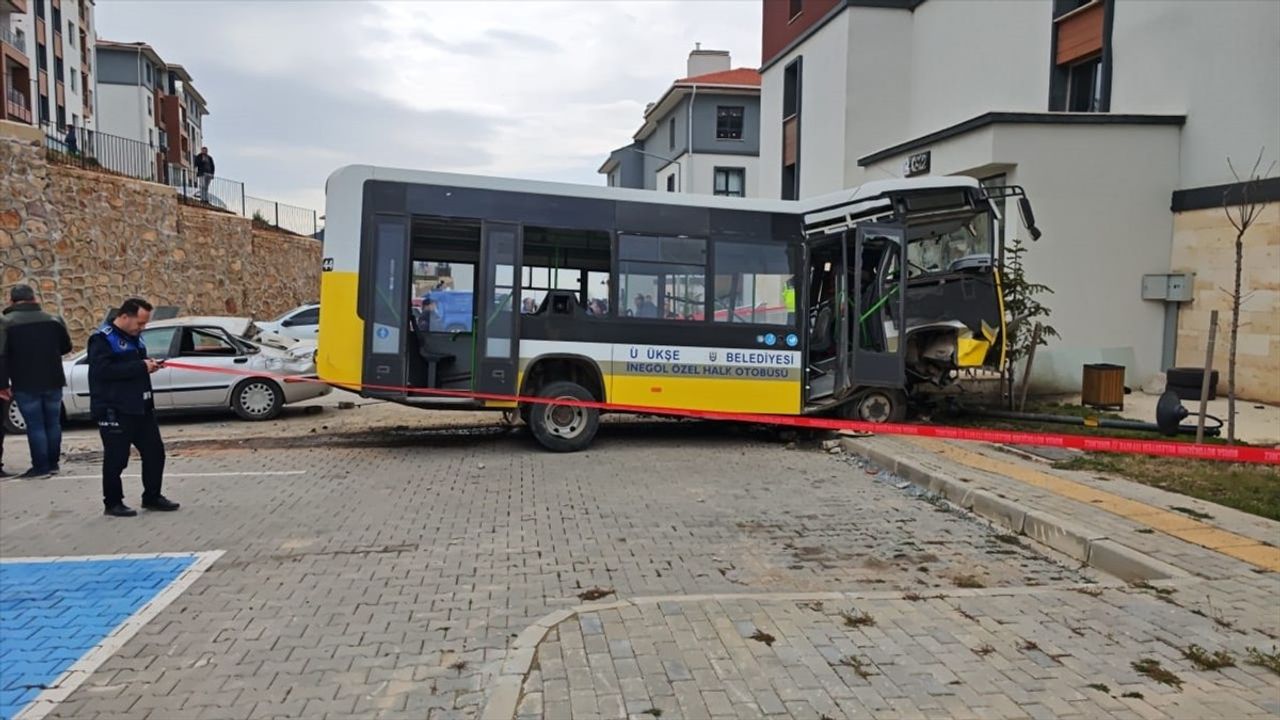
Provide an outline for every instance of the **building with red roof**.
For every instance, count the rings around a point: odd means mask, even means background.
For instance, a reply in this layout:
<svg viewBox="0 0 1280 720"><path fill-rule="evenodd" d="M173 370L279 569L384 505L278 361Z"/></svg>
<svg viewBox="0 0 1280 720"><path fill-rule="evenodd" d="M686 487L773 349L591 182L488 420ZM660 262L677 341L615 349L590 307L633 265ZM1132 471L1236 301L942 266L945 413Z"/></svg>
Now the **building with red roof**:
<svg viewBox="0 0 1280 720"><path fill-rule="evenodd" d="M631 143L613 151L599 169L609 186L745 197L756 196L758 172L761 74L755 68L733 68L729 51L695 49L690 53L685 77L675 80L655 102L649 103L643 114L643 120Z"/></svg>

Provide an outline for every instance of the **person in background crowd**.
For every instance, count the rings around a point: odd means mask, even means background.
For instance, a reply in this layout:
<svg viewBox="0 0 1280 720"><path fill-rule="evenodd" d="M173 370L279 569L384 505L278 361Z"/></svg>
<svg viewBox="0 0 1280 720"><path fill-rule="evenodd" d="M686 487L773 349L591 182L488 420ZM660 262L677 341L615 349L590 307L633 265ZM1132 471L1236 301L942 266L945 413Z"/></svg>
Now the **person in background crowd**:
<svg viewBox="0 0 1280 720"><path fill-rule="evenodd" d="M525 297L522 302L522 314L534 314L537 310L537 303L532 297Z"/></svg>
<svg viewBox="0 0 1280 720"><path fill-rule="evenodd" d="M131 446L138 449L142 461L143 508L157 511L176 511L180 505L166 498L162 493L165 450L156 419L150 376L162 367L162 363L149 358L141 334L150 319L152 306L144 300L132 298L124 302L115 317L92 334L88 343L90 406L92 416L97 421L104 449L102 488L106 516L133 517L138 513L125 505L121 476L128 463Z"/></svg>
<svg viewBox="0 0 1280 720"><path fill-rule="evenodd" d="M201 202L208 204L209 200L209 185L215 174L215 164L213 158L208 152L207 147L202 146L199 153L194 157L194 163L197 173Z"/></svg>
<svg viewBox="0 0 1280 720"><path fill-rule="evenodd" d="M0 385L18 406L26 425L32 465L22 478L46 478L58 472L61 453L61 418L63 389L66 384L61 357L71 352L72 346L64 320L59 316L44 312L36 301L34 289L27 285L16 285L10 292L11 303L0 320Z"/></svg>

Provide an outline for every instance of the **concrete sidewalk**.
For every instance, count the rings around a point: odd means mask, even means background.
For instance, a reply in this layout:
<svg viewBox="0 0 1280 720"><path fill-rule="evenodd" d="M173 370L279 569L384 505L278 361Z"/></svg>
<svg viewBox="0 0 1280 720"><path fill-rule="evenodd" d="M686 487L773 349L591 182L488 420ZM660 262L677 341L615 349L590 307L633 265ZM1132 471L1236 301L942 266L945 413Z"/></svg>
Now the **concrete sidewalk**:
<svg viewBox="0 0 1280 720"><path fill-rule="evenodd" d="M843 438L846 448L965 508L1122 579L1138 580L1191 575L1209 578L1233 577L1252 572L1280 572L1280 523L1174 493L1116 478L1101 479L1096 474L1057 470L1045 463L1032 461L987 444L938 441L930 439L878 436Z"/></svg>

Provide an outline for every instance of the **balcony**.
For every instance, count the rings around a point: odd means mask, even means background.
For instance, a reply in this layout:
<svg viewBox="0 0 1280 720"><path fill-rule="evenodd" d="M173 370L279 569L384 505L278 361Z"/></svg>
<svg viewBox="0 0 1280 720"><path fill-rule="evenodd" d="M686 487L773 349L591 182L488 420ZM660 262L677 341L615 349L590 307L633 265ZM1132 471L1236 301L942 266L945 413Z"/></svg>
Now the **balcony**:
<svg viewBox="0 0 1280 720"><path fill-rule="evenodd" d="M28 6L26 0L0 0L0 5L4 5L7 4L11 9L14 14L26 14Z"/></svg>
<svg viewBox="0 0 1280 720"><path fill-rule="evenodd" d="M16 49L25 56L26 51L25 42L25 35L21 30L11 29L0 23L0 41Z"/></svg>
<svg viewBox="0 0 1280 720"><path fill-rule="evenodd" d="M23 122L27 124L32 124L32 115L28 98L10 87L6 92L5 98L4 117L8 119Z"/></svg>

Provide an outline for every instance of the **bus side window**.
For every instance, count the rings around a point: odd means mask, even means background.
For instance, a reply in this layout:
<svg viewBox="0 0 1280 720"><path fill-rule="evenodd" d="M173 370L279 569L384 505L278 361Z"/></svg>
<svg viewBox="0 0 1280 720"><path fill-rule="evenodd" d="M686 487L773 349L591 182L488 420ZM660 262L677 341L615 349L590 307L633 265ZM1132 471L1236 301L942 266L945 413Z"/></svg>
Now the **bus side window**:
<svg viewBox="0 0 1280 720"><path fill-rule="evenodd" d="M661 319L685 321L705 321L707 240L698 238L619 235L619 267L618 310L621 316L645 319Z"/></svg>
<svg viewBox="0 0 1280 720"><path fill-rule="evenodd" d="M781 244L746 243L717 241L713 244L715 277L713 321L717 322L784 325L793 325L795 314L795 286L788 248Z"/></svg>

